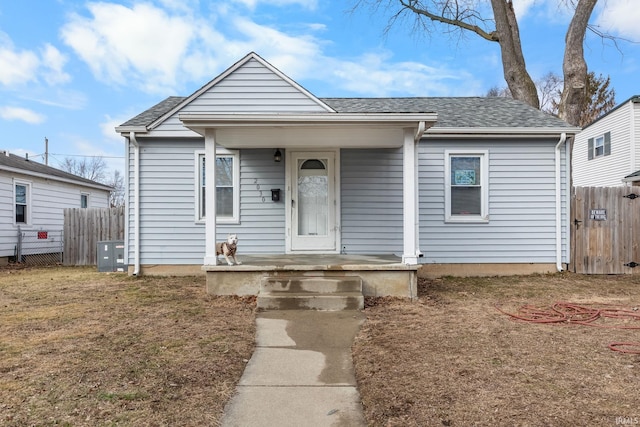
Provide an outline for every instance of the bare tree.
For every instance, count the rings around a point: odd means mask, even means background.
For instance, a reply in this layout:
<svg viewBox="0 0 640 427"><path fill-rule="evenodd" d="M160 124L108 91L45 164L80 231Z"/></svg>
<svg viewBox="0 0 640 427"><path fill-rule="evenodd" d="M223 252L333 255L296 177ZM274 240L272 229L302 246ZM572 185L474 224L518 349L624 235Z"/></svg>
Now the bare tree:
<svg viewBox="0 0 640 427"><path fill-rule="evenodd" d="M490 42L495 42L500 45L504 79L513 97L539 109L540 101L535 83L527 70L521 43L519 29L512 0L490 0L491 12L482 9L482 2L478 0L357 0L355 8L369 5L376 11L386 4L387 10L392 10L393 14L389 22L389 28L400 18L408 15L413 18L416 26L428 32L432 31L440 25L444 25L444 32L456 31L473 33ZM575 9L565 37L565 52L563 62L564 85L559 106L559 116L568 122L575 125L579 122L580 108L585 95L587 67L584 57L583 44L589 20L597 0L564 0Z"/></svg>
<svg viewBox="0 0 640 427"><path fill-rule="evenodd" d="M125 205L125 199L124 178L120 171L116 169L107 184L115 189L110 193L110 207L119 207Z"/></svg>
<svg viewBox="0 0 640 427"><path fill-rule="evenodd" d="M601 75L597 77L594 72L588 72L586 80L586 92L580 110L577 126L584 127L614 108L616 104L615 97L615 90L610 87L610 76L605 77ZM541 105L541 110L553 115L558 116L562 93L563 80L560 76L552 72L549 72L535 82L538 89ZM488 97L512 97L507 87L498 87L496 86L489 89L486 95Z"/></svg>
<svg viewBox="0 0 640 427"><path fill-rule="evenodd" d="M111 207L124 206L125 202L124 179L120 171L116 169L111 176L108 176L107 166L105 160L101 157L84 157L80 160L70 157L66 157L60 165L60 169L78 176L113 187L115 189L110 193L109 202Z"/></svg>
<svg viewBox="0 0 640 427"><path fill-rule="evenodd" d="M80 160L75 158L66 157L60 165L60 169L69 173L94 181L102 183L105 182L107 166L105 160L101 157L84 157Z"/></svg>
<svg viewBox="0 0 640 427"><path fill-rule="evenodd" d="M558 107L562 91L563 81L561 76L553 72L549 72L535 82L537 86L540 98L540 106L541 110L556 116L558 115Z"/></svg>

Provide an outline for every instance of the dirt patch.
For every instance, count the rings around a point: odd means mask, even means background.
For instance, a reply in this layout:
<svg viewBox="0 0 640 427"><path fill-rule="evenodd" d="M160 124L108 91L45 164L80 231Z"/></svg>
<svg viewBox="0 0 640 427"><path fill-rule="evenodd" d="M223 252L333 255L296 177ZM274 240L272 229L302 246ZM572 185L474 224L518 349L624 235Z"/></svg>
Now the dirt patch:
<svg viewBox="0 0 640 427"><path fill-rule="evenodd" d="M558 301L578 302L593 307L603 304L627 308L634 313L640 305L640 276L584 276L569 274L555 274L523 277L422 280L417 304L397 299L367 299L367 320L354 344L354 360L358 384L369 426L468 426L472 425L525 426L621 425L640 422L640 410L638 406L640 377L640 356L612 351L608 346L612 341L640 342L640 329L614 329L610 326L640 327L640 321L629 319L606 319L596 327L569 323L535 324L513 319L495 309L496 302L506 311L515 312L525 303L546 308Z"/></svg>
<svg viewBox="0 0 640 427"><path fill-rule="evenodd" d="M225 404L235 390L236 385L253 350L254 336L254 301L250 298L214 297L205 294L204 278L184 277L149 277L135 278L120 274L95 273L95 269L61 268L21 269L0 269L0 424L8 426L41 425L97 426L104 425L217 425Z"/></svg>

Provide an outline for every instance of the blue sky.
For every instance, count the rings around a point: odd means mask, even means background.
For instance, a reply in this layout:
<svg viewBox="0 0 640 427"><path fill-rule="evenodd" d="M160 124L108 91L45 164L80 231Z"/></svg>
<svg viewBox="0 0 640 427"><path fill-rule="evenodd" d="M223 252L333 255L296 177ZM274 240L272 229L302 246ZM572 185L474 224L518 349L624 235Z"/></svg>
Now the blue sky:
<svg viewBox="0 0 640 427"><path fill-rule="evenodd" d="M504 86L498 45L469 34L462 38L433 33L429 36L413 33L407 20L385 34L388 12L371 13L366 9L349 12L356 0L242 0L208 1L189 0L103 1L57 0L22 1L0 0L0 148L43 162L45 136L49 141L50 165L56 167L67 156L104 156L110 169L124 170L124 141L113 128L170 95L187 96L253 50L316 95L321 97L432 96L484 96L491 87ZM527 64L534 80L551 71L561 75L564 38L570 15L556 0L514 0ZM618 47L591 34L586 39L585 55L591 71L610 76L618 103L640 93L640 44L619 40ZM640 11L635 0L600 0L590 22L605 32L625 40L640 41Z"/></svg>

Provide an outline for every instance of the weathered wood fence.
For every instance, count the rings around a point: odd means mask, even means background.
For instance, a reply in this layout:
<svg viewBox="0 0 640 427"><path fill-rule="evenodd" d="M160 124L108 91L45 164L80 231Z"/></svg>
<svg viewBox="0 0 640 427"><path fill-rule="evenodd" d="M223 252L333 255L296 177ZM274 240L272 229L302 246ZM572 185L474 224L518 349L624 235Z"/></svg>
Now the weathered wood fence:
<svg viewBox="0 0 640 427"><path fill-rule="evenodd" d="M571 262L574 272L586 274L640 274L640 187L574 187L572 197L572 251Z"/></svg>
<svg viewBox="0 0 640 427"><path fill-rule="evenodd" d="M104 241L123 240L125 224L124 206L115 208L91 208L87 209L75 208L64 209L64 265L97 265L97 242Z"/></svg>

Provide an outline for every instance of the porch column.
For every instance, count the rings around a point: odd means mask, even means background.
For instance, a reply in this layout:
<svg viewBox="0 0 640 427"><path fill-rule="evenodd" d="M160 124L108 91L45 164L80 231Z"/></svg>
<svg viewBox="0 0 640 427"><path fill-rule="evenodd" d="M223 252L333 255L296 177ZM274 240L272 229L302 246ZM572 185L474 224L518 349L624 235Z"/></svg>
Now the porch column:
<svg viewBox="0 0 640 427"><path fill-rule="evenodd" d="M417 149L416 130L412 128L404 128L403 155L403 238L404 242L402 260L404 264L414 265L418 263L419 237L418 192Z"/></svg>
<svg viewBox="0 0 640 427"><path fill-rule="evenodd" d="M205 129L205 201L205 250L204 265L216 265L217 261L215 245L216 239L216 189L215 184L216 170L216 154L215 131L214 127Z"/></svg>

